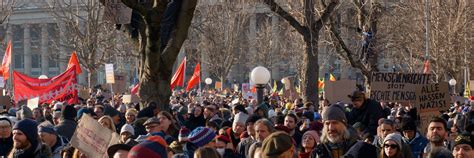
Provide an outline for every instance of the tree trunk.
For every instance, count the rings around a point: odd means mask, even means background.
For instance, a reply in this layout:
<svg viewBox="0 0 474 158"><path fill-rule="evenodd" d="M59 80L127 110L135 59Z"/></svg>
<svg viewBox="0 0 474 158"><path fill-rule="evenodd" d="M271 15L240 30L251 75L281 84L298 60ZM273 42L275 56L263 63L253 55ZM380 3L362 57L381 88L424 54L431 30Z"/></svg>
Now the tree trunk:
<svg viewBox="0 0 474 158"><path fill-rule="evenodd" d="M96 71L88 70L87 73L88 71L87 78L88 82L88 86L89 88L93 88L97 83L97 76Z"/></svg>
<svg viewBox="0 0 474 158"><path fill-rule="evenodd" d="M318 45L317 45L319 37L319 33L317 33L314 31L312 36L309 37L304 39L306 44L306 48L303 60L304 60L303 64L302 73L302 82L304 86L302 86L303 88L303 100L306 101L313 102L315 106L315 109L319 108L318 105L319 101L318 88L318 84L317 84L319 76L318 53Z"/></svg>

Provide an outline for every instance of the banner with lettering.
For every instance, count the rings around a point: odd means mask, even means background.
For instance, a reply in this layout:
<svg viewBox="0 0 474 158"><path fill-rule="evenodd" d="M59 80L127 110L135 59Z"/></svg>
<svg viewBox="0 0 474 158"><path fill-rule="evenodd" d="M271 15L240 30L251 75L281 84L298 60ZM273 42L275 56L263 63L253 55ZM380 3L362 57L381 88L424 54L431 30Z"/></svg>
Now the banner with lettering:
<svg viewBox="0 0 474 158"><path fill-rule="evenodd" d="M48 79L42 79L32 78L28 76L18 72L14 71L14 78L13 82L14 94L14 100L17 104L19 101L31 99L39 96L39 104L46 103L50 103L53 101L68 102L66 103L71 104L78 103L78 93L76 88L77 84L75 66L71 67L61 74L52 78Z"/></svg>
<svg viewBox="0 0 474 158"><path fill-rule="evenodd" d="M416 98L416 87L422 85L429 84L431 78L430 74L403 73L381 73L377 72L372 74L371 83L371 87L370 98L378 101L391 102L415 102Z"/></svg>

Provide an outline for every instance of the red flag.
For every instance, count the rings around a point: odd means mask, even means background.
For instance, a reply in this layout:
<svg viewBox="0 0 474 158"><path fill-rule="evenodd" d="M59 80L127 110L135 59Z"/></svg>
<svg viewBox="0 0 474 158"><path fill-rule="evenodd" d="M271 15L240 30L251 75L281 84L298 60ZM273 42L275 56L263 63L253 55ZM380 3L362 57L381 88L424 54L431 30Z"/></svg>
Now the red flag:
<svg viewBox="0 0 474 158"><path fill-rule="evenodd" d="M1 73L2 71L2 75L5 81L6 80L9 78L9 73L11 61L11 41L9 41L7 47L2 61L2 65L0 69Z"/></svg>
<svg viewBox="0 0 474 158"><path fill-rule="evenodd" d="M131 94L138 94L138 90L140 86L140 83L137 83L131 90Z"/></svg>
<svg viewBox="0 0 474 158"><path fill-rule="evenodd" d="M75 65L61 74L52 78L46 79L41 79L33 78L15 71L13 72L14 77L13 80L14 98L13 98L16 103L23 100L33 99L31 98L39 97L39 103L50 103L53 101L67 102L67 104L73 104L78 103L78 98L77 83L75 69Z"/></svg>
<svg viewBox="0 0 474 158"><path fill-rule="evenodd" d="M200 64L198 63L195 68L194 71L193 75L189 81L188 82L188 86L187 84L186 91L190 92L188 91L196 85L199 84L200 80Z"/></svg>
<svg viewBox="0 0 474 158"><path fill-rule="evenodd" d="M82 71L80 67L79 61L78 59L75 51L73 51L71 56L69 60L67 68L69 68L73 66L74 65L76 65L76 74L80 74Z"/></svg>
<svg viewBox="0 0 474 158"><path fill-rule="evenodd" d="M185 56L177 70L173 76L173 77L171 81L170 88L173 89L174 89L175 86L181 86L181 88L184 84L184 77L186 61L186 57Z"/></svg>
<svg viewBox="0 0 474 158"><path fill-rule="evenodd" d="M424 63L424 68L423 73L428 74L430 73L430 69L429 71L430 65L429 60L426 60Z"/></svg>

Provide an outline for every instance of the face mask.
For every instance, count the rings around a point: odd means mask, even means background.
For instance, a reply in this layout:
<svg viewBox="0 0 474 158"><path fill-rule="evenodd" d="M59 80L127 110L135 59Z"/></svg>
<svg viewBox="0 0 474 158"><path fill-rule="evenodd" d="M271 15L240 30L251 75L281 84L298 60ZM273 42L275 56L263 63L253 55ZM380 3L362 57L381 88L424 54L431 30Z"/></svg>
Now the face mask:
<svg viewBox="0 0 474 158"><path fill-rule="evenodd" d="M216 149L218 153L222 156L223 156L225 152L225 148L218 148Z"/></svg>

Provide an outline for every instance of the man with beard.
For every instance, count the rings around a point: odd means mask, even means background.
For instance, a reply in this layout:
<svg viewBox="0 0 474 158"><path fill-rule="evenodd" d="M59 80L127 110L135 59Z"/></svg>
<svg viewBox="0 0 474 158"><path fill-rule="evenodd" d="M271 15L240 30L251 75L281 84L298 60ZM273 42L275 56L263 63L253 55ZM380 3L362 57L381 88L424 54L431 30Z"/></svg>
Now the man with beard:
<svg viewBox="0 0 474 158"><path fill-rule="evenodd" d="M321 142L312 152L310 158L336 158L343 157L348 150L352 147L352 145L356 143L357 139L354 132L353 136L348 128L351 128L347 124L347 120L345 114L342 109L341 105L331 105L323 110L322 117L324 125L321 138Z"/></svg>
<svg viewBox="0 0 474 158"><path fill-rule="evenodd" d="M236 151L236 152L240 155L238 156L243 158L248 155L248 152L251 145L256 142L256 135L254 126L255 122L262 118L261 117L257 115L252 115L247 119L246 124L246 126L249 137L242 140L237 146Z"/></svg>
<svg viewBox="0 0 474 158"><path fill-rule="evenodd" d="M260 147L262 146L262 142L271 134L275 132L275 130L274 126L272 122L265 118L261 118L263 119L260 119L254 123L255 136L255 140L256 142L249 146L248 153L247 157L254 157L256 151L255 150Z"/></svg>
<svg viewBox="0 0 474 158"><path fill-rule="evenodd" d="M48 146L39 142L37 124L34 120L28 119L24 119L15 124L13 128L13 135L14 147L10 153L8 157L21 158L26 158L47 157L52 157L52 154Z"/></svg>
<svg viewBox="0 0 474 158"><path fill-rule="evenodd" d="M38 133L40 140L50 148L52 152L53 158L60 158L61 156L61 151L66 147L69 142L65 137L58 135L58 134L54 128L54 126L49 122L46 121L38 125Z"/></svg>
<svg viewBox="0 0 474 158"><path fill-rule="evenodd" d="M452 155L450 150L445 146L444 142L446 137L447 137L448 133L446 130L447 128L447 124L445 120L439 117L433 117L430 121L427 131L427 138L429 141L428 145L426 146L424 150L424 154L428 155L428 157L433 156L436 151L436 155L441 156L451 157Z"/></svg>
<svg viewBox="0 0 474 158"><path fill-rule="evenodd" d="M13 146L12 131L12 122L7 118L2 118L4 117L0 118L0 157L4 156L6 157Z"/></svg>

